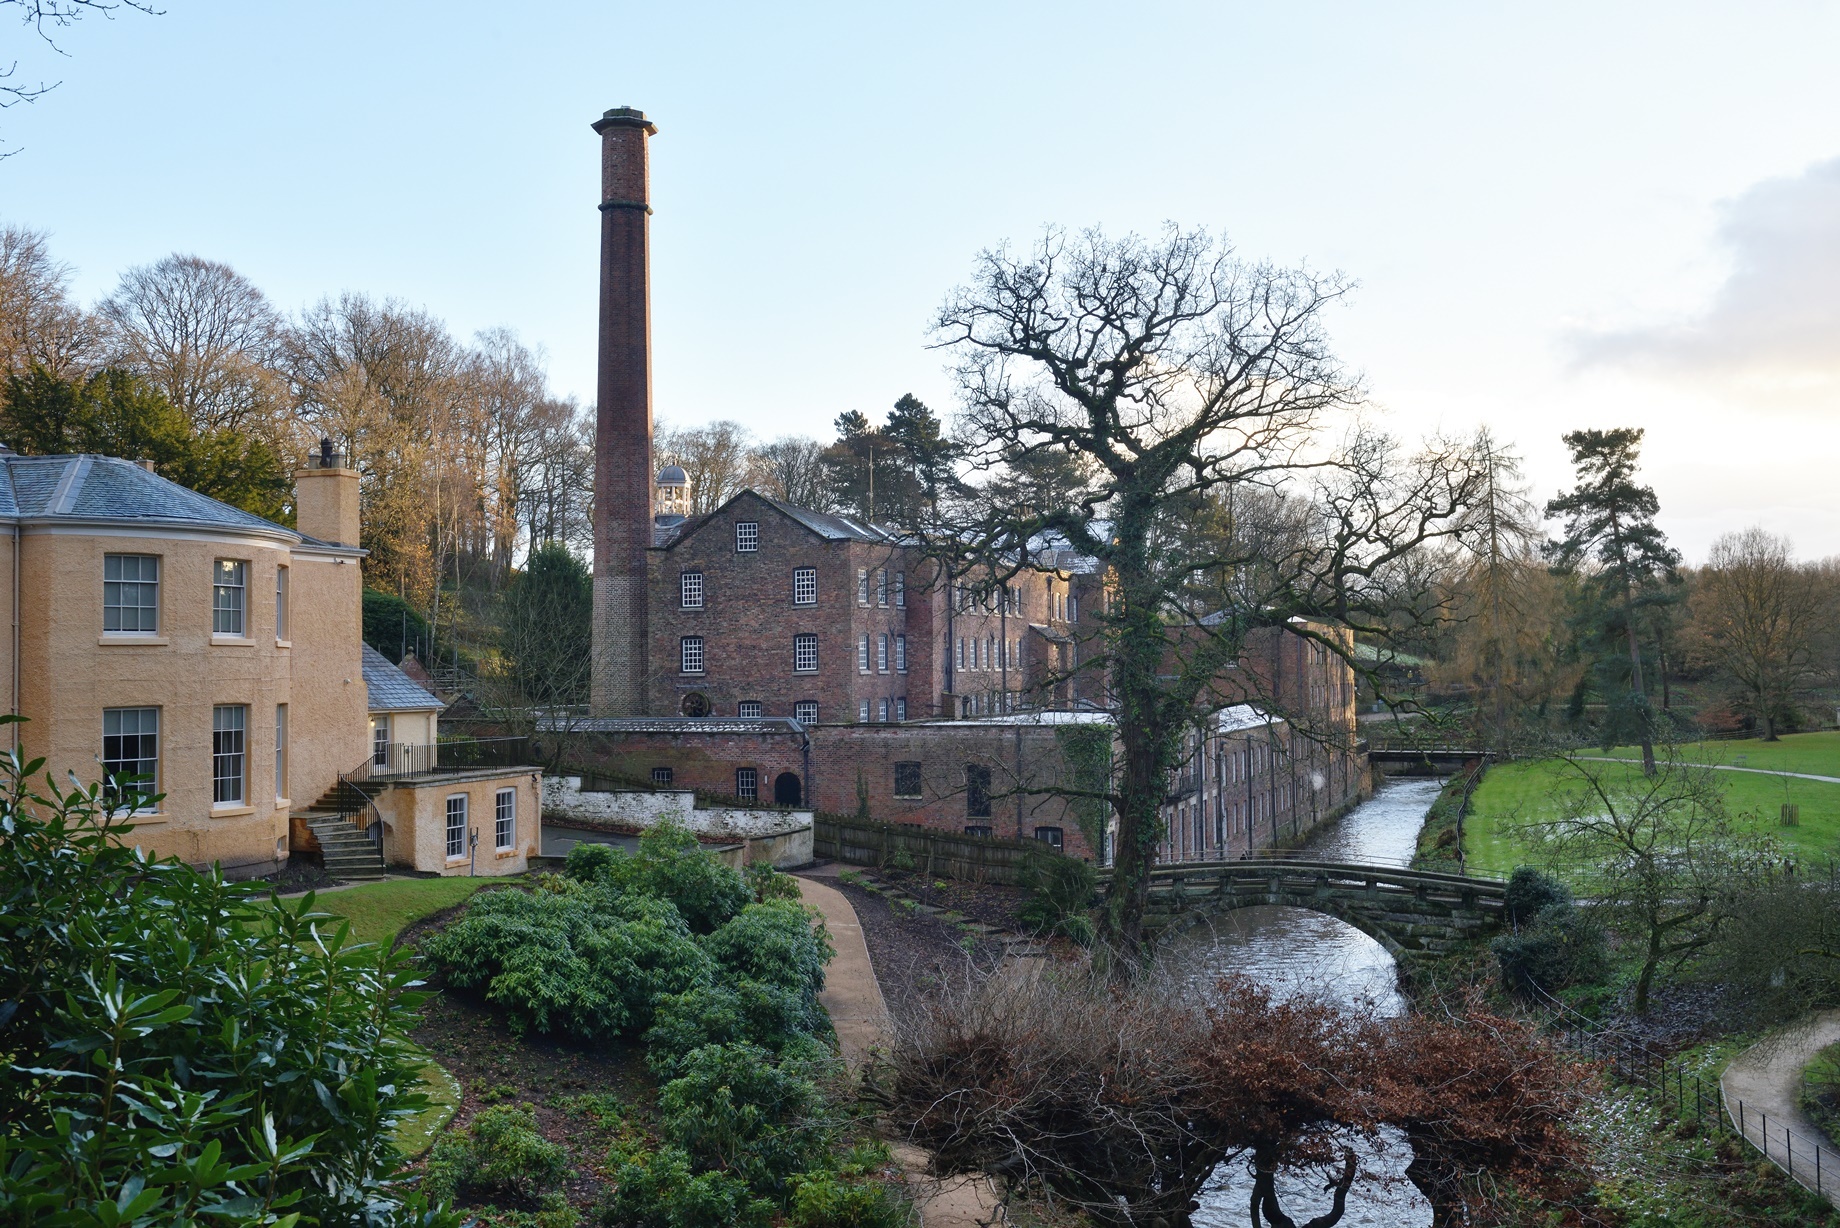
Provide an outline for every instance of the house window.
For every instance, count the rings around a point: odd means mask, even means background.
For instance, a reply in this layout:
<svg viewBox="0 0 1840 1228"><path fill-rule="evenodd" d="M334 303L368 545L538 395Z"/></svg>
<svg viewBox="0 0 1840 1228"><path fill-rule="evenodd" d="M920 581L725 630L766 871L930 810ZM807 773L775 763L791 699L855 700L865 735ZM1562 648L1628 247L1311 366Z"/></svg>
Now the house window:
<svg viewBox="0 0 1840 1228"><path fill-rule="evenodd" d="M390 718L387 714L372 716L371 721L372 762L374 767L388 767L390 760Z"/></svg>
<svg viewBox="0 0 1840 1228"><path fill-rule="evenodd" d="M213 633L219 635L242 636L246 633L246 594L247 562L217 559L214 572L213 595Z"/></svg>
<svg viewBox="0 0 1840 1228"><path fill-rule="evenodd" d="M758 550L759 536L759 524L755 522L737 522L735 528L735 547L737 552L754 552Z"/></svg>
<svg viewBox="0 0 1840 1228"><path fill-rule="evenodd" d="M735 791L738 798L751 803L758 800L758 771L750 766L736 769L735 779L736 785Z"/></svg>
<svg viewBox="0 0 1840 1228"><path fill-rule="evenodd" d="M888 634L884 633L879 636L877 651L877 672L888 672L890 657L890 638Z"/></svg>
<svg viewBox="0 0 1840 1228"><path fill-rule="evenodd" d="M513 787L497 790L495 797L495 846L498 851L512 850L516 842L516 791Z"/></svg>
<svg viewBox="0 0 1840 1228"><path fill-rule="evenodd" d="M993 834L992 826L968 824L964 828L964 835L980 838L990 838Z"/></svg>
<svg viewBox="0 0 1840 1228"><path fill-rule="evenodd" d="M869 723L871 714L871 701L865 698L859 702L858 713L858 719L859 723Z"/></svg>
<svg viewBox="0 0 1840 1228"><path fill-rule="evenodd" d="M870 668L870 634L864 633L859 638L859 649L858 653L860 673L868 673Z"/></svg>
<svg viewBox="0 0 1840 1228"><path fill-rule="evenodd" d="M213 709L213 801L215 805L235 805L243 803L246 796L246 741L247 707L240 705L218 705Z"/></svg>
<svg viewBox="0 0 1840 1228"><path fill-rule="evenodd" d="M885 609L888 605L889 589L888 571L884 568L877 571L877 606Z"/></svg>
<svg viewBox="0 0 1840 1228"><path fill-rule="evenodd" d="M1079 618L1079 600L1077 595L1069 595L1066 599L1065 607L1067 620L1071 622L1077 622Z"/></svg>
<svg viewBox="0 0 1840 1228"><path fill-rule="evenodd" d="M150 804L146 799L158 793L158 743L159 709L155 707L109 708L103 710L103 765L107 797L111 803L137 809L147 808Z"/></svg>
<svg viewBox="0 0 1840 1228"><path fill-rule="evenodd" d="M886 698L878 699L877 716L878 723L888 723L890 716L890 701Z"/></svg>
<svg viewBox="0 0 1840 1228"><path fill-rule="evenodd" d="M104 632L136 634L157 633L159 556L110 554L104 556Z"/></svg>
<svg viewBox="0 0 1840 1228"><path fill-rule="evenodd" d="M859 606L867 606L869 599L869 582L867 569L859 569L857 576L857 598Z"/></svg>
<svg viewBox="0 0 1840 1228"><path fill-rule="evenodd" d="M894 575L894 603L897 608L905 608L905 596L904 573L897 571Z"/></svg>
<svg viewBox="0 0 1840 1228"><path fill-rule="evenodd" d="M761 700L744 700L737 703L737 717L749 719L760 718L764 715L764 706Z"/></svg>
<svg viewBox="0 0 1840 1228"><path fill-rule="evenodd" d="M816 672L819 664L818 649L818 636L814 634L797 634L793 638L794 671L802 673Z"/></svg>
<svg viewBox="0 0 1840 1228"><path fill-rule="evenodd" d="M895 711L895 721L904 723L907 719L907 702L905 697L898 697L894 699Z"/></svg>
<svg viewBox="0 0 1840 1228"><path fill-rule="evenodd" d="M276 640L289 640L289 568L285 566L277 566L276 573L275 604L276 616Z"/></svg>
<svg viewBox="0 0 1840 1228"><path fill-rule="evenodd" d="M814 724L818 722L819 716L819 704L815 701L797 701L794 706L794 715L796 720L803 724Z"/></svg>
<svg viewBox="0 0 1840 1228"><path fill-rule="evenodd" d="M911 762L896 762L893 766L894 779L893 794L896 798L917 799L923 796L922 772L922 764L916 760Z"/></svg>
<svg viewBox="0 0 1840 1228"><path fill-rule="evenodd" d="M685 636L680 638L680 672L687 674L700 674L704 672L704 638L700 636Z"/></svg>
<svg viewBox="0 0 1840 1228"><path fill-rule="evenodd" d="M286 704L278 704L276 708L275 725L275 795L278 800L288 798L287 783L288 750L287 737L287 723L288 709Z"/></svg>
<svg viewBox="0 0 1840 1228"><path fill-rule="evenodd" d="M702 609L704 604L704 580L703 573L699 571L686 571L680 574L680 607L686 609Z"/></svg>
<svg viewBox="0 0 1840 1228"><path fill-rule="evenodd" d="M988 766L971 764L965 766L966 798L966 817L971 818L987 818L991 816L991 772Z"/></svg>
<svg viewBox="0 0 1840 1228"><path fill-rule="evenodd" d="M963 670L966 666L966 642L963 636L958 637L956 648L956 665L958 669Z"/></svg>
<svg viewBox="0 0 1840 1228"><path fill-rule="evenodd" d="M670 786L674 780L674 768L667 766L659 766L651 769L650 776L651 782L655 787Z"/></svg>
<svg viewBox="0 0 1840 1228"><path fill-rule="evenodd" d="M456 794L445 798L445 847L446 857L451 860L464 857L466 849L466 837L468 814L468 797L464 794Z"/></svg>
<svg viewBox="0 0 1840 1228"><path fill-rule="evenodd" d="M1056 826L1039 826L1034 829L1034 838L1048 845L1058 852L1062 850L1063 844L1063 828Z"/></svg>
<svg viewBox="0 0 1840 1228"><path fill-rule="evenodd" d="M907 669L906 636L897 634L894 638L894 655L896 672L905 673Z"/></svg>
<svg viewBox="0 0 1840 1228"><path fill-rule="evenodd" d="M816 603L817 595L817 572L815 568L796 568L793 572L793 604L798 605L811 605Z"/></svg>

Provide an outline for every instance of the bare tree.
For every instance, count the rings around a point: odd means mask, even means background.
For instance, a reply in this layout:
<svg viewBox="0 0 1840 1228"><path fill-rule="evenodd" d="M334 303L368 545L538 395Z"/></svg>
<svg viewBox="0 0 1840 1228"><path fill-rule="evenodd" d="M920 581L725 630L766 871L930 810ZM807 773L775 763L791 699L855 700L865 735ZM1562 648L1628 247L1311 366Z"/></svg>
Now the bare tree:
<svg viewBox="0 0 1840 1228"><path fill-rule="evenodd" d="M757 490L762 493L791 505L822 511L831 511L832 504L823 460L825 446L815 439L789 435L754 449L751 466Z"/></svg>
<svg viewBox="0 0 1840 1228"><path fill-rule="evenodd" d="M45 232L10 225L0 229L0 376L23 373L36 364L61 377L82 371L96 355L99 331L93 318L79 308L68 296L69 267L51 257Z"/></svg>
<svg viewBox="0 0 1840 1228"><path fill-rule="evenodd" d="M1788 540L1755 527L1721 536L1712 546L1707 566L1699 573L1690 601L1696 655L1735 681L1765 741L1776 740L1779 720L1791 710L1798 692L1817 677L1817 648L1825 604L1816 571L1796 564Z"/></svg>
<svg viewBox="0 0 1840 1228"><path fill-rule="evenodd" d="M658 465L675 463L685 470L690 482L690 515L703 515L714 510L745 488L750 477L750 437L745 427L730 420L719 420L695 427L675 428L660 425L654 432L654 454Z"/></svg>
<svg viewBox="0 0 1840 1228"><path fill-rule="evenodd" d="M490 562L494 582L501 585L510 578L524 516L523 504L541 461L540 451L548 441L548 420L555 404L547 399L547 379L541 355L522 345L511 330L499 327L478 335L472 366L473 386L479 401L477 416L484 430L487 529L490 535Z"/></svg>
<svg viewBox="0 0 1840 1228"><path fill-rule="evenodd" d="M107 328L111 362L135 371L165 394L199 432L222 429L250 431L273 441L286 408L287 388L276 368L280 355L281 320L260 289L225 263L176 253L153 264L128 269L113 294L98 307Z"/></svg>
<svg viewBox="0 0 1840 1228"><path fill-rule="evenodd" d="M1115 786L1096 793L1118 816L1118 841L1106 925L1113 946L1137 950L1167 779L1179 761L1182 736L1199 714L1228 700L1219 683L1256 627L1274 627L1318 639L1340 655L1350 651L1341 634L1319 635L1294 619L1303 614L1385 633L1405 562L1430 541L1456 531L1481 479L1465 448L1437 444L1411 453L1381 431L1356 424L1337 434L1330 419L1356 406L1362 394L1328 347L1322 316L1346 291L1342 279L1242 262L1205 232L1169 227L1158 240L1050 231L1023 256L1002 248L980 255L973 284L951 294L936 318L938 344L954 351L962 407L957 426L967 482L920 528L950 571L983 570L1001 579L1045 549L1070 548L1098 561L1110 590L1076 668L1104 676L1122 750ZM1036 469L1054 472L1053 481L1016 481Z"/></svg>
<svg viewBox="0 0 1840 1228"><path fill-rule="evenodd" d="M119 9L126 8L154 16L162 12L144 0L0 0L0 9L17 8L21 24L33 29L46 46L61 54L52 37L52 31L70 26L86 15L110 16ZM0 109L35 101L56 87L58 82L29 84L14 81L18 66L15 60L0 69ZM0 150L0 158L9 157L18 150Z"/></svg>

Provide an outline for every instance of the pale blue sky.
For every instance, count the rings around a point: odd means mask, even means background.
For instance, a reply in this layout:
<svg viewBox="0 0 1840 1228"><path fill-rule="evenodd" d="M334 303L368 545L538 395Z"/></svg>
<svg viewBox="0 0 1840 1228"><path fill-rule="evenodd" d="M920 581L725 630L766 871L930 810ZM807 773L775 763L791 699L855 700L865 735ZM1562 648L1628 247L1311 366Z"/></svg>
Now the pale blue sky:
<svg viewBox="0 0 1840 1228"><path fill-rule="evenodd" d="M1840 10L1830 4L1073 4L793 5L165 2L167 15L86 22L60 35L69 59L45 53L22 28L0 26L0 60L64 84L37 104L0 113L0 134L24 151L0 163L0 219L50 229L86 300L108 292L121 269L179 249L229 261L289 310L345 288L398 297L442 315L460 335L502 323L547 351L557 388L592 397L597 167L591 120L610 105L638 105L654 118L654 332L658 413L676 423L734 416L761 434L824 433L843 408L879 414L904 391L949 408L940 356L923 349L927 317L982 245L1032 236L1045 223L1149 229L1168 218L1226 230L1246 255L1346 270L1362 287L1332 322L1341 349L1404 433L1489 423L1526 453L1542 499L1567 478L1558 433L1577 425L1644 425L1667 530L1695 558L1721 529L1755 523L1790 534L1804 556L1840 552Z"/></svg>

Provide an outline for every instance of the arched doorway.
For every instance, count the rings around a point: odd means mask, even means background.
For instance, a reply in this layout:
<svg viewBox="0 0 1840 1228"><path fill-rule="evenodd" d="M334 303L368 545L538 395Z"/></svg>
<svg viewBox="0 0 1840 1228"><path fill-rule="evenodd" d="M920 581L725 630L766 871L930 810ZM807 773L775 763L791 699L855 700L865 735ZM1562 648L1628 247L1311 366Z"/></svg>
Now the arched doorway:
<svg viewBox="0 0 1840 1228"><path fill-rule="evenodd" d="M777 776L774 782L774 801L776 805L797 806L802 803L802 784L799 776L792 772L783 772Z"/></svg>

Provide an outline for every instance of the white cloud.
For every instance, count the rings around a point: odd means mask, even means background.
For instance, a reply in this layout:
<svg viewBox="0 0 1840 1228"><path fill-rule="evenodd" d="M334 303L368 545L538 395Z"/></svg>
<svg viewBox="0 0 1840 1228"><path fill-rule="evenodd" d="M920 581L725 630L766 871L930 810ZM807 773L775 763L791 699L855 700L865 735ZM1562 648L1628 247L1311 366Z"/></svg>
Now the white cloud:
<svg viewBox="0 0 1840 1228"><path fill-rule="evenodd" d="M1700 311L1674 322L1575 335L1576 353L1584 363L1624 366L1668 378L1718 382L1748 401L1770 401L1786 406L1829 400L1840 388L1840 157L1814 165L1800 175L1762 181L1722 206L1716 240L1729 258L1729 274Z"/></svg>

